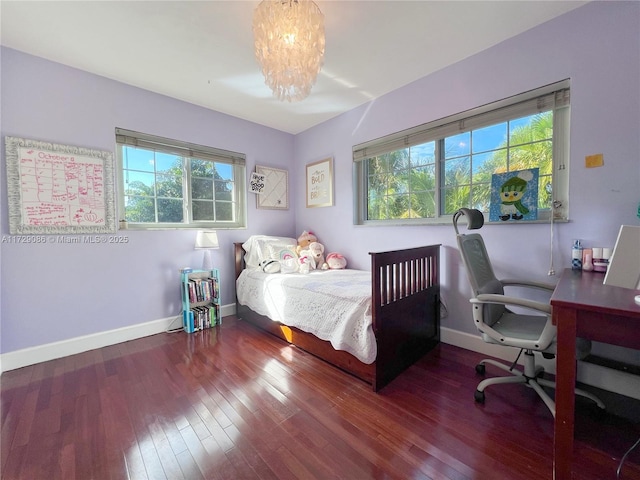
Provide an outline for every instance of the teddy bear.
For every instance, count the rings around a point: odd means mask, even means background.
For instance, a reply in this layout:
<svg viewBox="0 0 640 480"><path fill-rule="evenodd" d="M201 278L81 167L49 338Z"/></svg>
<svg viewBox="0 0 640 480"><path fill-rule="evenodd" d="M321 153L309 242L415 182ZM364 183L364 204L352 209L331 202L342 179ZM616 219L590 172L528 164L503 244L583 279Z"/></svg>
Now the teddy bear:
<svg viewBox="0 0 640 480"><path fill-rule="evenodd" d="M300 257L301 251L307 249L309 245L313 242L317 242L317 237L311 232L305 230L298 238L298 243L296 247L296 252Z"/></svg>
<svg viewBox="0 0 640 480"><path fill-rule="evenodd" d="M333 252L326 255L326 261L329 269L346 269L347 262L344 256L338 253Z"/></svg>

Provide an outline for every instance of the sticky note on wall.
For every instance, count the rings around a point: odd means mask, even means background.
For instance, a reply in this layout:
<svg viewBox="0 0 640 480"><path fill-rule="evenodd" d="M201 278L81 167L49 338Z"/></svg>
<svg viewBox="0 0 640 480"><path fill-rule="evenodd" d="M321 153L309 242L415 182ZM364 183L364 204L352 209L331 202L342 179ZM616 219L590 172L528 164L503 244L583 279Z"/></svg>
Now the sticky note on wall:
<svg viewBox="0 0 640 480"><path fill-rule="evenodd" d="M585 166L588 168L600 167L603 166L603 154L593 154L595 155L590 155L585 157Z"/></svg>

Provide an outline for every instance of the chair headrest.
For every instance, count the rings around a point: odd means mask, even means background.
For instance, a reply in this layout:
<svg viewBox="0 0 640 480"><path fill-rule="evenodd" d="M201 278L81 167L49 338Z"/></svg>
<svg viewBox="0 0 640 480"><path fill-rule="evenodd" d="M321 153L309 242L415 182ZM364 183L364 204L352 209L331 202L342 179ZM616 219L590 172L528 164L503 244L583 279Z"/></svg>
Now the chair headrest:
<svg viewBox="0 0 640 480"><path fill-rule="evenodd" d="M464 215L467 220L467 227L469 230L478 229L482 227L484 223L484 217L483 213L479 210L475 209L464 208L460 208L453 216L453 221L454 227L456 234L460 234L459 233L457 226L458 219Z"/></svg>

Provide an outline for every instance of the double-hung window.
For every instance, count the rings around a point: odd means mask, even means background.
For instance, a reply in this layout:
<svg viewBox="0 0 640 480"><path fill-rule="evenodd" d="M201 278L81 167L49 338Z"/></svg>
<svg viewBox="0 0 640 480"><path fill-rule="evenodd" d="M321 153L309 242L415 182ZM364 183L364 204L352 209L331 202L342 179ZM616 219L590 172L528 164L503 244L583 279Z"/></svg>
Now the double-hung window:
<svg viewBox="0 0 640 480"><path fill-rule="evenodd" d="M359 224L413 224L447 222L460 207L475 208L487 213L490 207L492 174L538 168L538 221L548 221L553 212L553 219L567 219L568 210L569 96L569 80L561 82L449 117L361 144L353 147L354 173L354 223Z"/></svg>
<svg viewBox="0 0 640 480"><path fill-rule="evenodd" d="M126 221L129 228L246 228L245 181L245 155L228 151L116 128L116 138L119 173L119 220Z"/></svg>

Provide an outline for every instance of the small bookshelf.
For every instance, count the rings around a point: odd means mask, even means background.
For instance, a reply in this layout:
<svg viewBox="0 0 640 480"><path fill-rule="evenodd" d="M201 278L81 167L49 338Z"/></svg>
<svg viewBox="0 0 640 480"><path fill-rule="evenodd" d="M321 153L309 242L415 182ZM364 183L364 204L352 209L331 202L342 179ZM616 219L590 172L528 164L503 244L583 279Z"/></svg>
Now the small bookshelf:
<svg viewBox="0 0 640 480"><path fill-rule="evenodd" d="M213 327L221 324L222 319L220 311L220 279L218 269L206 270L194 270L184 269L181 274L183 328L187 333L191 333Z"/></svg>

